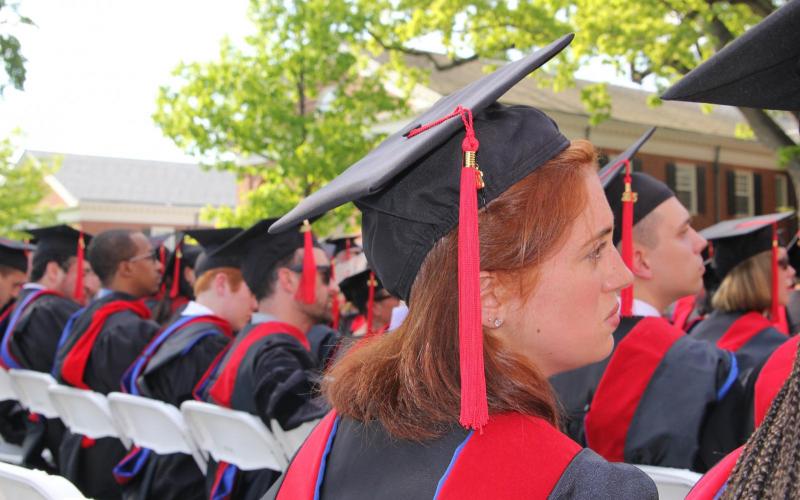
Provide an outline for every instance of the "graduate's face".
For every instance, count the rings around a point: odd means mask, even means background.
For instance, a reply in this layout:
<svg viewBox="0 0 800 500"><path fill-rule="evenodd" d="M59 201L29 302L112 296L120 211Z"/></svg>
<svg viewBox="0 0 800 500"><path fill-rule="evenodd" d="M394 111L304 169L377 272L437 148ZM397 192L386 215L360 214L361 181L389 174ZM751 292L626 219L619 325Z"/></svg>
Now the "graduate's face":
<svg viewBox="0 0 800 500"><path fill-rule="evenodd" d="M128 276L136 282L136 287L139 292L138 296L146 296L156 293L160 284L162 271L160 261L154 257L156 255L148 238L142 233L132 233L131 240L136 247L136 251L133 258L124 263L128 268Z"/></svg>
<svg viewBox="0 0 800 500"><path fill-rule="evenodd" d="M516 351L525 354L547 377L601 360L609 354L613 346L613 332L619 324L618 292L632 282L632 277L612 243L613 217L597 175L587 170L584 180L586 184L587 206L572 226L563 247L539 266L536 287L526 299L519 298L507 307L500 332Z"/></svg>
<svg viewBox="0 0 800 500"><path fill-rule="evenodd" d="M0 271L0 308L4 307L9 301L17 297L26 281L26 273L14 268L7 267Z"/></svg>
<svg viewBox="0 0 800 500"><path fill-rule="evenodd" d="M340 292L335 280L330 280L326 278L326 273L321 272L317 272L315 290L315 301L312 305L299 301L296 302L302 311L314 324L329 323L332 319L332 312L333 298ZM324 251L319 248L315 247L313 248L316 265L320 267L330 266L330 262ZM295 276L295 286L292 293L296 295L296 290L299 286L300 282L301 274L297 273ZM296 255L296 261L302 266L302 249L300 249Z"/></svg>
<svg viewBox="0 0 800 500"><path fill-rule="evenodd" d="M707 241L692 228L690 215L677 198L672 197L662 203L638 224L645 224L643 229L653 234L647 234L644 242L637 241L637 231L634 229L634 253L633 272L637 278L634 294L645 292L650 301L659 302L653 306L664 307L684 296L698 294L703 286L703 276L705 269L701 253L707 245Z"/></svg>

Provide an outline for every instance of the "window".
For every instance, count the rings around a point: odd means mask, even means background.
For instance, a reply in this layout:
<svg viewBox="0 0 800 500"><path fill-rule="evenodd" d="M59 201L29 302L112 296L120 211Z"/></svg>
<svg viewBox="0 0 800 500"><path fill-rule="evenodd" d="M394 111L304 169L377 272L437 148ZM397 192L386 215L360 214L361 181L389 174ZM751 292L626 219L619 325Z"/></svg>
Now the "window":
<svg viewBox="0 0 800 500"><path fill-rule="evenodd" d="M678 163L675 166L675 173L674 190L678 199L692 215L698 214L698 187L696 167L694 165Z"/></svg>
<svg viewBox="0 0 800 500"><path fill-rule="evenodd" d="M751 172L739 171L735 171L733 176L734 184L733 186L734 216L750 216L755 215L753 179L753 175Z"/></svg>
<svg viewBox="0 0 800 500"><path fill-rule="evenodd" d="M788 187L788 180L786 176L782 175L775 175L775 202L776 210L779 210L789 208Z"/></svg>

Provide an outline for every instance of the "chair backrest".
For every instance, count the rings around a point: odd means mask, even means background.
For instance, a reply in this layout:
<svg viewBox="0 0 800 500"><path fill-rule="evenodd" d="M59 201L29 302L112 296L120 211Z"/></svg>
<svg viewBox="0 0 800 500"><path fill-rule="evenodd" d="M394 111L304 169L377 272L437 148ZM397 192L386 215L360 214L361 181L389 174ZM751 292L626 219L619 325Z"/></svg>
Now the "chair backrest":
<svg viewBox="0 0 800 500"><path fill-rule="evenodd" d="M0 401L11 400L17 400L18 398L15 388L9 374L7 370L3 368L0 368Z"/></svg>
<svg viewBox="0 0 800 500"><path fill-rule="evenodd" d="M10 377L21 404L30 411L36 413L40 414L48 418L56 418L59 416L57 410L52 403L48 391L51 386L56 385L55 379L48 374L29 370L17 369L11 369L9 372Z"/></svg>
<svg viewBox="0 0 800 500"><path fill-rule="evenodd" d="M187 401L181 405L181 411L190 430L201 449L205 450L216 460L231 463L243 470L269 469L283 471L287 467L288 463L281 447L267 428L259 418L248 413L229 409L207 403L195 401Z"/></svg>
<svg viewBox="0 0 800 500"><path fill-rule="evenodd" d="M85 498L76 487L63 477L48 474L42 471L28 469L10 464L0 463L0 500L84 500Z"/></svg>
<svg viewBox="0 0 800 500"><path fill-rule="evenodd" d="M276 439L283 450L286 457L290 460L305 441L305 440L320 420L309 421L302 424L298 427L288 431L283 429L277 421L273 419L271 422L271 429Z"/></svg>
<svg viewBox="0 0 800 500"><path fill-rule="evenodd" d="M74 433L79 434L95 439L106 437L114 437L120 439L126 447L130 448L130 440L121 432L119 427L113 419L106 397L97 392L56 384L49 389L49 394L65 425Z"/></svg>
<svg viewBox="0 0 800 500"><path fill-rule="evenodd" d="M681 500L685 499L691 489L702 475L688 470L654 466L640 465L636 466L647 474L655 483L661 500Z"/></svg>
<svg viewBox="0 0 800 500"><path fill-rule="evenodd" d="M159 454L182 453L192 455L200 469L205 475L207 463L207 456L199 448L186 425L179 409L167 403L153 399L136 396L129 394L115 392L108 395L108 403L114 420L120 425L122 432L130 438L132 442L138 446L150 449Z"/></svg>

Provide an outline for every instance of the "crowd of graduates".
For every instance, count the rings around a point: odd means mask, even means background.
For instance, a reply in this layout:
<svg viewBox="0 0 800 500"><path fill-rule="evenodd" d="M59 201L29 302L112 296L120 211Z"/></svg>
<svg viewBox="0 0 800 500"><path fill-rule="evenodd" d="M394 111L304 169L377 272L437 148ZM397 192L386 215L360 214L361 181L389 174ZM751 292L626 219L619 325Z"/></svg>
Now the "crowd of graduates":
<svg viewBox="0 0 800 500"><path fill-rule="evenodd" d="M259 415L268 426L276 423L288 430L323 416L328 406L317 400L315 387L323 369L346 339L368 338L386 331L398 299L384 290L368 268L355 236L320 241L302 227L273 238L265 231L272 221L265 220L246 230L238 228L188 230L175 235L148 238L141 232L116 228L93 236L64 225L29 230L33 244L0 239L0 281L2 293L2 364L4 369L19 368L53 374L61 383L106 394L117 391L154 398L176 405L195 398ZM158 456L141 449L126 450L117 438L92 439L70 433L58 420L27 414L16 402L3 402L2 438L24 447L24 465L63 474L91 498L225 498L260 498L279 474L274 471L240 473L228 464L214 464L206 477L188 455Z"/></svg>
<svg viewBox="0 0 800 500"><path fill-rule="evenodd" d="M126 450L116 438L91 439L70 433L59 421L25 413L14 401L1 403L3 439L23 444L25 465L58 471L92 498L323 498L327 499L416 498L657 498L656 485L635 463L704 472L690 499L800 497L799 369L800 291L795 288L798 230L793 211L721 222L697 232L689 213L666 184L647 174L630 171L633 158L654 132L653 128L607 165L598 166L595 148L586 140L568 140L544 112L528 106L498 104L497 99L571 43L570 34L445 98L281 218L262 220L248 228L194 229L175 234L170 243L121 228L91 236L66 226L32 229L33 243L0 241L0 356L4 369L24 368L53 374L60 383L106 394L121 391L177 405L193 398L257 415L266 425L292 429L308 422L318 422L283 474L269 470L243 471L228 463L211 463L205 475L186 454L158 455L147 449ZM700 67L670 91L670 97L776 109L800 109L799 94L771 93L768 80L757 94L736 89L742 78L717 83ZM764 31L772 35L797 28L800 3L794 0L707 63L714 66L731 57L743 68L749 60L734 57ZM362 213L362 233L318 240L312 223L329 210L351 200Z"/></svg>

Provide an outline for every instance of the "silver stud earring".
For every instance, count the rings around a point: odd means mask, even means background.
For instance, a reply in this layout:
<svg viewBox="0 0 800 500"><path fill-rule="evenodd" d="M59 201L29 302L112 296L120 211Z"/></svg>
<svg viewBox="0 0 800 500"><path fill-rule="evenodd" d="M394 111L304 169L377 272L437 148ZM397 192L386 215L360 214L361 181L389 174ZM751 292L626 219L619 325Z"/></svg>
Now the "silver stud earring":
<svg viewBox="0 0 800 500"><path fill-rule="evenodd" d="M499 328L503 323L503 320L498 318L493 321L493 324L495 328Z"/></svg>

